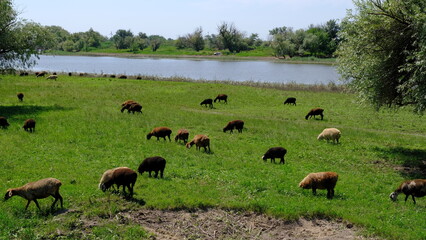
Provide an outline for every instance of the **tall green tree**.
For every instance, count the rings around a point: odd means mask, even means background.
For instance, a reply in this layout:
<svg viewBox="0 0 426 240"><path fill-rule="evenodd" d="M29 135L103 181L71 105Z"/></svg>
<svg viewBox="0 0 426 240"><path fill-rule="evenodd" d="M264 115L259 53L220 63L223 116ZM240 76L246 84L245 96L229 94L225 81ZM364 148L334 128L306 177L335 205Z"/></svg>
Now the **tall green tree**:
<svg viewBox="0 0 426 240"><path fill-rule="evenodd" d="M45 28L36 23L21 21L18 18L18 13L13 7L12 1L8 0L0 0L0 72L3 72L19 68L26 68L35 64L35 59L31 56L38 56L39 52L40 51L47 48L51 41L48 33Z"/></svg>
<svg viewBox="0 0 426 240"><path fill-rule="evenodd" d="M234 24L230 24L225 22L218 26L219 36L222 41L224 48L229 50L232 53L237 52L237 53L244 49L244 38L244 34L235 27Z"/></svg>
<svg viewBox="0 0 426 240"><path fill-rule="evenodd" d="M338 52L338 70L351 87L359 93L360 98L373 104L378 108L385 106L395 106L414 105L416 113L424 113L426 106L426 1L422 0L355 0L356 13L349 12L342 24L342 30L340 35L342 39Z"/></svg>
<svg viewBox="0 0 426 240"><path fill-rule="evenodd" d="M114 43L117 49L126 49L130 48L130 47L133 42L133 34L130 30L118 29L115 34L111 39Z"/></svg>

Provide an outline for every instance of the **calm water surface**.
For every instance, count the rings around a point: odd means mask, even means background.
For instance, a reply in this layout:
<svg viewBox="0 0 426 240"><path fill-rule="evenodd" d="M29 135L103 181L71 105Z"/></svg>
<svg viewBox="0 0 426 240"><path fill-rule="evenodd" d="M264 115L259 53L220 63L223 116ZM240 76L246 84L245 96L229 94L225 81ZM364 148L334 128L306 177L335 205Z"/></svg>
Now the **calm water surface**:
<svg viewBox="0 0 426 240"><path fill-rule="evenodd" d="M335 67L327 65L309 64L295 64L281 63L269 61L229 61L189 59L146 58L95 57L75 56L49 56L41 55L37 65L32 69L36 71L43 70L61 72L80 72L102 74L109 74L144 75L164 77L181 77L199 80L224 80L239 81L272 82L287 83L291 82L307 84L318 84L339 83L339 75L336 71Z"/></svg>

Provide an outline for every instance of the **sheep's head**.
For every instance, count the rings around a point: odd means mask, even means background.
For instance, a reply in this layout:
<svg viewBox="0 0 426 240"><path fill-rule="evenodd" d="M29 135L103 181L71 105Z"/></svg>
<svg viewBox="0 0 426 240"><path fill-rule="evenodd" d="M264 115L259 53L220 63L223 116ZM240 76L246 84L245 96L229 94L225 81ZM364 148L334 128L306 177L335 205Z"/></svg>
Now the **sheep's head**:
<svg viewBox="0 0 426 240"><path fill-rule="evenodd" d="M267 159L268 158L264 155L260 158L262 158L262 160L266 161Z"/></svg>
<svg viewBox="0 0 426 240"><path fill-rule="evenodd" d="M312 179L311 179L307 177L306 177L299 183L299 187L306 189L310 189L312 184Z"/></svg>
<svg viewBox="0 0 426 240"><path fill-rule="evenodd" d="M13 195L13 190L12 189L8 189L5 195L4 199L5 201L12 197Z"/></svg>
<svg viewBox="0 0 426 240"><path fill-rule="evenodd" d="M396 201L397 199L398 193L396 192L392 192L389 196L392 201Z"/></svg>
<svg viewBox="0 0 426 240"><path fill-rule="evenodd" d="M146 138L147 136L147 140L150 140L152 136L152 134L150 133L148 134L147 134Z"/></svg>
<svg viewBox="0 0 426 240"><path fill-rule="evenodd" d="M193 142L190 142L186 143L186 148L189 148L187 149L191 148L194 143Z"/></svg>
<svg viewBox="0 0 426 240"><path fill-rule="evenodd" d="M317 138L317 140L323 140L324 138L324 137L321 133Z"/></svg>
<svg viewBox="0 0 426 240"><path fill-rule="evenodd" d="M224 129L223 127L223 132L225 132L229 129L226 127Z"/></svg>

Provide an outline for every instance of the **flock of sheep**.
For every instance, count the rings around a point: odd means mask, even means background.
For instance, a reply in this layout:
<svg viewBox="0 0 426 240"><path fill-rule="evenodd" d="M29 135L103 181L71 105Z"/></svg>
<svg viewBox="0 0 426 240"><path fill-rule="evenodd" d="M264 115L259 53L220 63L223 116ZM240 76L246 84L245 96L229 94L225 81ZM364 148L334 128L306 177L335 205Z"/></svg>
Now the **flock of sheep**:
<svg viewBox="0 0 426 240"><path fill-rule="evenodd" d="M42 199L51 196L55 199L50 209L53 209L59 199L63 208L63 199L58 190L62 184L58 179L52 178L47 178L34 182L28 183L21 187L8 189L5 196L5 200L15 196L20 196L28 201L25 209L27 209L31 201L35 202L36 206L40 209L37 199ZM127 195L125 188L127 187L131 198L133 195L133 189L137 179L137 173L133 170L127 167L119 167L107 170L103 173L98 187L104 192L111 188L115 190L114 184L118 191L122 185L124 194ZM334 189L338 180L338 174L334 172L318 172L309 174L299 183L299 187L306 189L312 189L314 196L317 189L327 189L327 198L331 199L334 195ZM426 195L426 179L405 180L389 197L394 201L397 199L398 194L403 193L406 195L405 202L410 195L416 204L415 197L422 197ZM205 152L210 152L210 137L201 134L197 135L188 143L189 131L185 129L180 129L175 137L175 141L182 140L188 149L195 145L198 151L203 147ZM148 172L151 178L151 172L155 172L154 178L157 178L159 172L162 179L167 160L159 156L145 158L139 166L138 171L141 174ZM271 147L262 157L263 160L271 159L271 162L275 162L276 157L280 159L280 163L285 164L284 157L288 151L282 147ZM342 133L337 128L326 128L318 135L317 139L331 141L338 143ZM152 137L167 139L171 140L172 130L167 127L156 127L146 135L148 141ZM142 112L142 104L132 100L127 100L121 104L121 112L127 109L128 113ZM244 121L240 120L229 121L222 131L232 133L235 128L241 134L244 128ZM217 101L227 103L228 96L225 94L220 94L214 99L206 99L199 104L213 108L213 102ZM320 116L322 121L324 109L319 108L314 108L308 112L305 118L307 120L312 117ZM35 122L32 118L25 121L23 128L27 131L31 132L35 131ZM7 128L9 125L6 118L0 116L0 128ZM292 97L285 100L284 104L289 104L296 105L296 98ZM23 101L24 93L17 93L18 101ZM57 79L56 74L48 76L48 79ZM47 73L43 72L37 75L43 76Z"/></svg>

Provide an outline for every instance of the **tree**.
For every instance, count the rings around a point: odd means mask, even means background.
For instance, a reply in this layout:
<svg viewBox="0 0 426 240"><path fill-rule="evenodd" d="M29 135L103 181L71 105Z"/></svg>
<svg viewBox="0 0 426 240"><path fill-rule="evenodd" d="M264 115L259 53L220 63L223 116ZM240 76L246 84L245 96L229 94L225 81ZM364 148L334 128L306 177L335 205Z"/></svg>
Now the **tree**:
<svg viewBox="0 0 426 240"><path fill-rule="evenodd" d="M163 37L158 35L151 35L148 37L151 48L153 52L157 51L160 47L162 43L166 41L167 40Z"/></svg>
<svg viewBox="0 0 426 240"><path fill-rule="evenodd" d="M18 13L12 8L12 1L8 0L0 0L0 72L10 71L19 68L25 68L30 67L35 64L34 56L38 57L39 51L46 48L52 42L46 29L35 23L22 21L18 20Z"/></svg>
<svg viewBox="0 0 426 240"><path fill-rule="evenodd" d="M233 24L229 24L225 22L218 26L219 35L222 41L224 48L229 50L231 53L235 52L239 52L245 48L243 40L244 38L244 34L237 29Z"/></svg>
<svg viewBox="0 0 426 240"><path fill-rule="evenodd" d="M130 48L131 44L132 44L133 34L131 31L132 30L127 30L119 29L112 38L111 38L115 45L117 49L126 49Z"/></svg>
<svg viewBox="0 0 426 240"><path fill-rule="evenodd" d="M203 32L201 26L194 31L194 33L190 34L188 37L191 48L192 48L197 52L203 49L204 49L205 43L203 37L202 31Z"/></svg>
<svg viewBox="0 0 426 240"><path fill-rule="evenodd" d="M349 12L342 24L341 36L342 40L338 50L338 70L347 83L358 93L361 99L371 103L378 109L384 106L398 106L413 105L415 113L423 113L426 108L426 14L426 2L418 0L408 0L404 1L394 0L356 0L355 3L357 10L356 14Z"/></svg>

